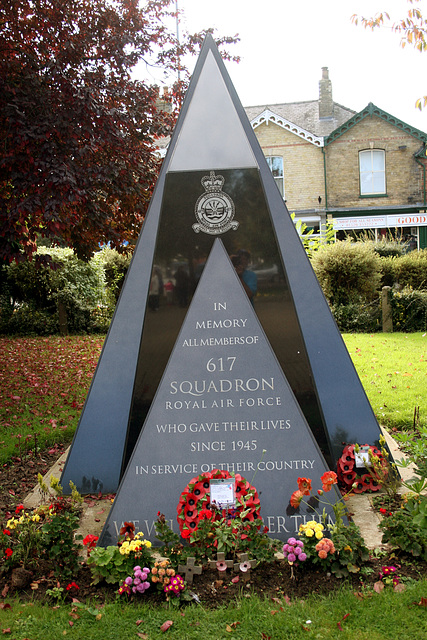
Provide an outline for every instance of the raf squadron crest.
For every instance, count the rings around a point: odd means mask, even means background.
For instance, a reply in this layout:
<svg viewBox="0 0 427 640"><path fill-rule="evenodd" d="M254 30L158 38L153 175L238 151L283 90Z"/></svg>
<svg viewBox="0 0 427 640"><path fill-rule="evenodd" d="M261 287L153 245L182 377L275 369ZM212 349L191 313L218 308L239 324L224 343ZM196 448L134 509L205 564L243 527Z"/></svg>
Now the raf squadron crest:
<svg viewBox="0 0 427 640"><path fill-rule="evenodd" d="M197 233L201 231L208 234L216 235L221 234L231 229L235 230L240 226L238 222L233 220L235 211L234 203L230 196L223 192L224 177L220 175L215 175L215 171L210 171L210 175L202 177L201 182L204 187L206 192L198 198L195 207L195 214L198 222L192 225L194 231Z"/></svg>

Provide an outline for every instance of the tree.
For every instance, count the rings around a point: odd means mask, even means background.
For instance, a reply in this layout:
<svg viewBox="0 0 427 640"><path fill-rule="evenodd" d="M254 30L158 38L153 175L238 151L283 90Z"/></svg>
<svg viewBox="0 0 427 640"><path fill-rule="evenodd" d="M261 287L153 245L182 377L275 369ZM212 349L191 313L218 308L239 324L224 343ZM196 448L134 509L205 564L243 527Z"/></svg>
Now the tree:
<svg viewBox="0 0 427 640"><path fill-rule="evenodd" d="M424 52L427 48L427 20L423 18L421 10L415 5L422 0L406 0L412 6L408 8L406 17L400 19L392 24L392 30L401 35L400 43L403 49L407 45L411 45L419 51ZM359 20L364 27L372 30L384 26L386 22L391 21L390 16L386 11L375 14L375 16L370 18L360 17L355 14L352 17L353 23L357 25ZM427 96L416 100L416 107L421 109L427 105Z"/></svg>
<svg viewBox="0 0 427 640"><path fill-rule="evenodd" d="M166 73L174 71L185 53L195 51L202 40L202 34L187 35L180 45L166 23L173 18L175 7L173 0L33 0L0 0L0 264L33 257L39 239L46 238L50 243L73 247L79 257L88 259L101 242L120 249L125 241L133 243L138 235L158 172L160 162L155 151L156 139L170 133L175 121L175 108L189 75L181 68L181 81L175 85L170 98L171 109L158 109L159 88L155 85L133 79L131 73L138 61L162 65ZM233 41L226 37L218 43Z"/></svg>

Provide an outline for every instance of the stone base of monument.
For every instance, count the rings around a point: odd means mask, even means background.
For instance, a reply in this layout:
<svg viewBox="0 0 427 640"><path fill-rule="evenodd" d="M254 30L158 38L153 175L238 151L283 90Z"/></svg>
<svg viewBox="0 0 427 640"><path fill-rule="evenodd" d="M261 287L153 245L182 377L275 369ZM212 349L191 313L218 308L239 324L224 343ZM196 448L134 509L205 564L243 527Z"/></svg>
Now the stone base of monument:
<svg viewBox="0 0 427 640"><path fill-rule="evenodd" d="M381 519L379 513L374 510L372 500L374 494L353 494L346 503L353 522L358 526L365 541L366 546L370 549L383 547L381 540L382 533L378 526ZM100 535L112 505L112 496L108 495L100 497L93 495L85 498L79 529L77 533L81 534L83 538L89 534ZM44 482L49 486L51 476L59 478L66 460L69 449L67 449L44 477ZM45 501L38 485L32 491L24 501L24 506L29 509L34 508L44 503ZM405 458L405 454L400 451L396 442L388 432L382 429L385 438L391 454L395 460ZM403 480L407 480L414 476L414 468L410 466L399 470ZM82 557L86 558L86 548L82 547ZM398 493L403 493L407 491L403 486Z"/></svg>

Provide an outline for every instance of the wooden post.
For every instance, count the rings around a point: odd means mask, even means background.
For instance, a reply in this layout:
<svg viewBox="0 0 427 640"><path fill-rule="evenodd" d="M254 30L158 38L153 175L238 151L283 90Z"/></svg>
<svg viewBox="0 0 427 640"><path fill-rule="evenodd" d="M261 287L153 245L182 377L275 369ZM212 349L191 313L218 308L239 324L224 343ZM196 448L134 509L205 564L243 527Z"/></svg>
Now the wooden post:
<svg viewBox="0 0 427 640"><path fill-rule="evenodd" d="M384 286L382 289L381 296L382 318L382 328L383 332L393 332L392 310L391 303L391 286Z"/></svg>
<svg viewBox="0 0 427 640"><path fill-rule="evenodd" d="M66 308L63 302L59 301L58 302L59 327L60 335L63 336L68 335L67 313Z"/></svg>

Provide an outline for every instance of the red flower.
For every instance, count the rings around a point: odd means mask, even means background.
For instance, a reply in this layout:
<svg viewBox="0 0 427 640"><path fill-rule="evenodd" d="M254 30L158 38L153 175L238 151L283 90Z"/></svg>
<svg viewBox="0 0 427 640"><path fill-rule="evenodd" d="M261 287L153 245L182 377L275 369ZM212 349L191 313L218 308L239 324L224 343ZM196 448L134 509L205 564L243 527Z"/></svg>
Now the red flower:
<svg viewBox="0 0 427 640"><path fill-rule="evenodd" d="M181 533L182 537L186 539L190 537L191 535L191 531L188 529L183 529Z"/></svg>
<svg viewBox="0 0 427 640"><path fill-rule="evenodd" d="M4 536L5 535L11 536L11 532L7 529L4 529L3 532Z"/></svg>
<svg viewBox="0 0 427 640"><path fill-rule="evenodd" d="M19 514L23 509L24 511L24 506L21 504L16 507L15 514L19 515Z"/></svg>
<svg viewBox="0 0 427 640"><path fill-rule="evenodd" d="M67 591L71 590L72 588L79 589L79 587L74 581L70 583L69 583L66 588Z"/></svg>
<svg viewBox="0 0 427 640"><path fill-rule="evenodd" d="M211 510L203 508L199 515L200 520L201 519L208 519L212 518L213 513Z"/></svg>
<svg viewBox="0 0 427 640"><path fill-rule="evenodd" d="M8 557L8 558L13 554L13 550L10 548L6 548L5 553L6 557Z"/></svg>
<svg viewBox="0 0 427 640"><path fill-rule="evenodd" d="M131 522L124 522L124 523L120 530L120 535L125 535L129 540L133 540L135 536L134 531L135 533L135 525Z"/></svg>
<svg viewBox="0 0 427 640"><path fill-rule="evenodd" d="M311 479L303 478L298 477L297 481L299 490L304 494L302 495L310 495L311 489Z"/></svg>
<svg viewBox="0 0 427 640"><path fill-rule="evenodd" d="M331 471L326 471L321 477L322 487L323 491L327 492L331 490L332 486L337 483L337 475L335 472Z"/></svg>
<svg viewBox="0 0 427 640"><path fill-rule="evenodd" d="M84 546L88 546L88 553L96 546L96 542L97 542L99 538L100 537L92 534L88 534L83 540L83 544Z"/></svg>
<svg viewBox="0 0 427 640"><path fill-rule="evenodd" d="M292 495L290 499L290 503L293 508L297 509L299 506L301 502L304 495L302 491L300 490L296 490Z"/></svg>

